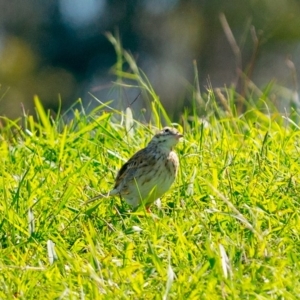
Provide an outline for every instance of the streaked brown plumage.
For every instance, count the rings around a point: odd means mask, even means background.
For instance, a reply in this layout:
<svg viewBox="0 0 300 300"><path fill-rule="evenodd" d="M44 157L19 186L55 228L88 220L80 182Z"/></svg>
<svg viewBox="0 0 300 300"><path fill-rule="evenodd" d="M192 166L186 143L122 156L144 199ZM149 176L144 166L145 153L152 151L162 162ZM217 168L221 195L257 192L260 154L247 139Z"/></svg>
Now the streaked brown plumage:
<svg viewBox="0 0 300 300"><path fill-rule="evenodd" d="M105 196L101 195L95 197L87 201L87 204L100 198L116 195L119 195L126 200L126 202L135 208L141 204L143 200L148 211L150 205L157 199L159 198L170 188L176 177L179 165L178 155L173 151L173 147L177 144L179 140L183 135L178 132L175 128L165 127L153 137L147 146L134 154L120 169L116 177L114 188Z"/></svg>

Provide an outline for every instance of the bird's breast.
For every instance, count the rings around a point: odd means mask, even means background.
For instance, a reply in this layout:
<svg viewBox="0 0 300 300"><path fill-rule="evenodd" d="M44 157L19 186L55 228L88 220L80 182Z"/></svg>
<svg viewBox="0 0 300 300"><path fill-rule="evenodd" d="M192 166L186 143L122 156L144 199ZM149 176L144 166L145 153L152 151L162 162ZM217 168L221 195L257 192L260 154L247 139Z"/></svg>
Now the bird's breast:
<svg viewBox="0 0 300 300"><path fill-rule="evenodd" d="M166 156L165 163L165 167L169 174L172 176L176 177L178 169L179 163L178 157L176 153L172 151L171 151L167 157Z"/></svg>
<svg viewBox="0 0 300 300"><path fill-rule="evenodd" d="M155 168L156 171L154 177L155 175L158 192L158 194L162 194L166 192L170 187L174 181L176 177L178 169L179 163L178 157L177 157L176 153L172 151L166 155L164 154L163 153L157 161Z"/></svg>

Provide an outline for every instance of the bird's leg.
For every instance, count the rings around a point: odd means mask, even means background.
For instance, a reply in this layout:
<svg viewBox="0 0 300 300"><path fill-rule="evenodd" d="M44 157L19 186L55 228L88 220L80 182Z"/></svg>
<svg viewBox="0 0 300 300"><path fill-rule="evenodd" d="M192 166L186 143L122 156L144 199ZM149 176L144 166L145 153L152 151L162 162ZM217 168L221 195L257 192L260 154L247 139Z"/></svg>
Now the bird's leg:
<svg viewBox="0 0 300 300"><path fill-rule="evenodd" d="M146 206L146 209L147 213L151 213L150 206Z"/></svg>
<svg viewBox="0 0 300 300"><path fill-rule="evenodd" d="M119 211L122 215L123 214L125 213L126 215L127 211L126 206L124 206L125 203L121 195L122 194L119 194L119 198L120 200L121 206L119 206Z"/></svg>

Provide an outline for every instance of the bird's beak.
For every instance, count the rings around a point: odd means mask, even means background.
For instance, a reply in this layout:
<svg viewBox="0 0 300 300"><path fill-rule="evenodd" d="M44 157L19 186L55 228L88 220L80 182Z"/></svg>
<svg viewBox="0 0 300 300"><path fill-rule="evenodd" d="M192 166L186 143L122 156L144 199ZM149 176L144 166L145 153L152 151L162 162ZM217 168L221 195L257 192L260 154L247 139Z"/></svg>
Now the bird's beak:
<svg viewBox="0 0 300 300"><path fill-rule="evenodd" d="M183 134L182 134L178 132L176 135L176 138L179 139L183 137Z"/></svg>

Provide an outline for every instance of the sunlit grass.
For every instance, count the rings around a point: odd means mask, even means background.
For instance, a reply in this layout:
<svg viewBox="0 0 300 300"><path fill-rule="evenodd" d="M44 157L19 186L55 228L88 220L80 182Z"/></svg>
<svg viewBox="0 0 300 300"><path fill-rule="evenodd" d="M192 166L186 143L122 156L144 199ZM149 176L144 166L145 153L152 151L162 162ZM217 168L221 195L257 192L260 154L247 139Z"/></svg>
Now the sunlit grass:
<svg viewBox="0 0 300 300"><path fill-rule="evenodd" d="M296 299L300 292L299 275L300 232L299 207L299 129L294 121L299 115L283 116L271 108L265 96L257 106L249 106L243 115L236 113L234 103L237 94L233 89L209 91L206 97L206 119L199 119L196 110L184 113L179 124L175 124L184 134L184 139L177 148L181 164L179 176L173 187L162 199L161 208L153 206L153 215L146 215L143 210L131 214L130 207L117 198L103 199L88 206L81 205L88 199L111 189L117 170L134 152L146 145L156 128L171 122L158 97L129 54L122 56L131 67L132 73L119 73L120 78L133 80L132 86L138 86L149 98L150 123L140 122L133 117L130 108L123 112L109 107L110 103L101 104L88 114L82 109L72 109L73 116L68 122L63 114L53 118L41 105L39 99L35 98L36 116L24 115L20 122L5 119L6 125L0 130L0 248L0 299L7 299L274 299ZM224 97L218 104L214 95Z"/></svg>

